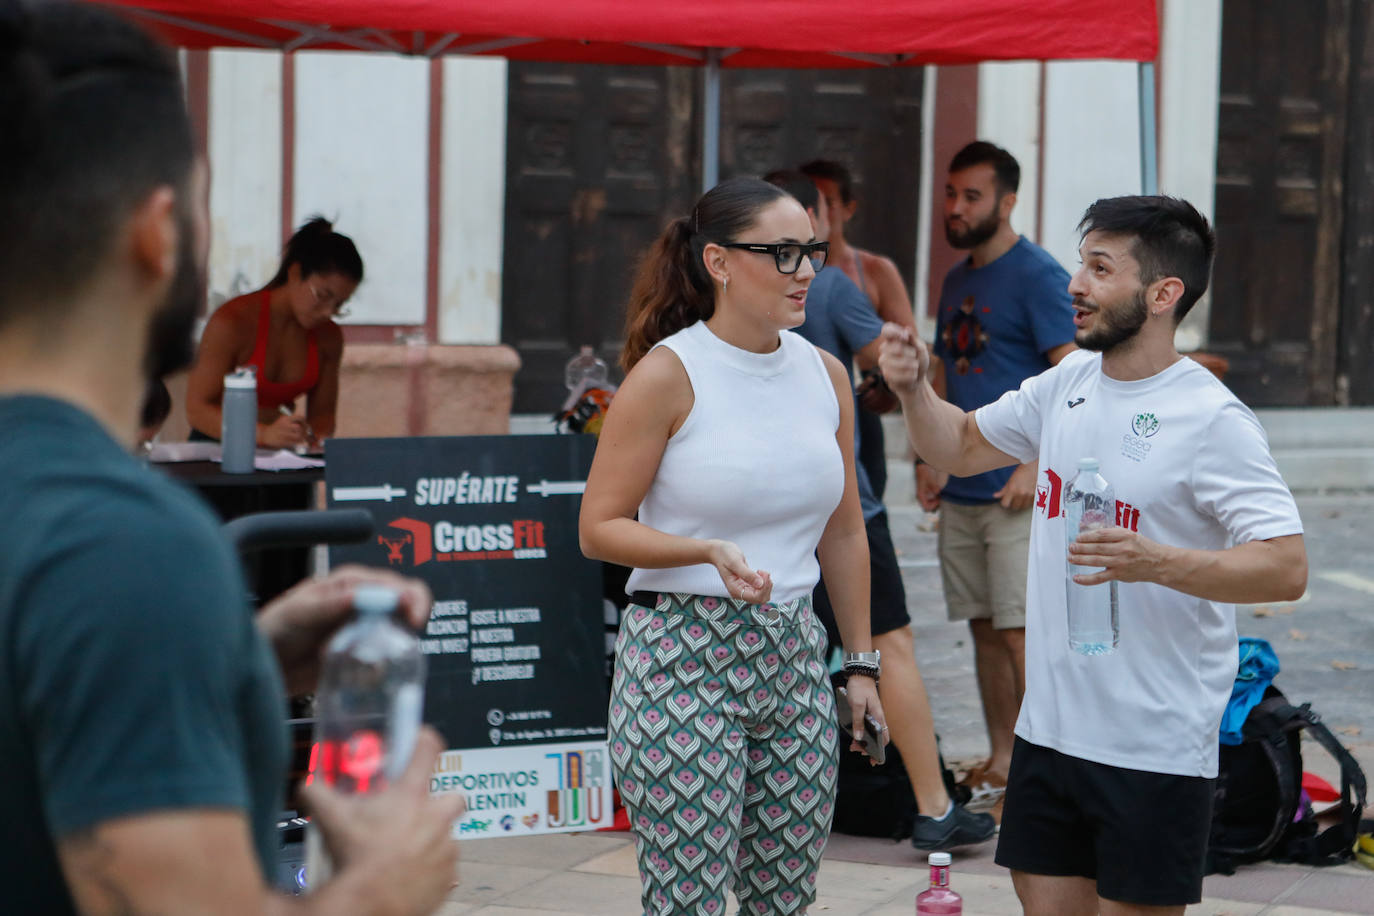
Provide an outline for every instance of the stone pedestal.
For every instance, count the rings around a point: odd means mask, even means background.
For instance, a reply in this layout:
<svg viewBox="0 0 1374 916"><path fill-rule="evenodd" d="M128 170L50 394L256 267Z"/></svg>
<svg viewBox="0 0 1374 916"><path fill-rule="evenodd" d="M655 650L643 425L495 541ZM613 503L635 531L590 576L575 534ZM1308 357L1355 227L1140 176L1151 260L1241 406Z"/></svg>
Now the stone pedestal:
<svg viewBox="0 0 1374 916"><path fill-rule="evenodd" d="M521 364L517 352L504 345L476 346L453 346L404 344L350 344L345 347L341 373L336 436L343 437L382 437L428 435L507 435L513 398L513 379ZM185 414L186 375L182 373L166 380L173 399L173 410L158 439L165 442L185 441L189 430Z"/></svg>
<svg viewBox="0 0 1374 916"><path fill-rule="evenodd" d="M345 347L340 386L337 435L345 437L374 437L432 435L484 435L508 433L513 395L513 377L520 367L519 355L507 346L453 346L402 344L356 344Z"/></svg>

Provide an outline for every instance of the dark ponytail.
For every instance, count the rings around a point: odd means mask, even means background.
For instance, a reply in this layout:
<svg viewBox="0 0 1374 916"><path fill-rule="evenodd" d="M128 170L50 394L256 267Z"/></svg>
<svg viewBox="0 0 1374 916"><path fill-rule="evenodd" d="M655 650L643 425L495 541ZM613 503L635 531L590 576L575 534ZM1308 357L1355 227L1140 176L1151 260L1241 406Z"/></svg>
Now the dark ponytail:
<svg viewBox="0 0 1374 916"><path fill-rule="evenodd" d="M715 311L715 287L701 256L707 243L732 242L755 223L761 210L776 200L789 197L784 190L756 178L733 178L716 185L697 202L690 216L673 220L642 260L638 268L628 304L624 347L620 363L627 373L658 342L700 320L708 320Z"/></svg>
<svg viewBox="0 0 1374 916"><path fill-rule="evenodd" d="M333 231L332 223L320 216L314 216L295 232L285 246L280 267L268 287L276 288L286 284L290 267L298 264L301 277L336 272L359 284L363 278L363 262L351 238Z"/></svg>

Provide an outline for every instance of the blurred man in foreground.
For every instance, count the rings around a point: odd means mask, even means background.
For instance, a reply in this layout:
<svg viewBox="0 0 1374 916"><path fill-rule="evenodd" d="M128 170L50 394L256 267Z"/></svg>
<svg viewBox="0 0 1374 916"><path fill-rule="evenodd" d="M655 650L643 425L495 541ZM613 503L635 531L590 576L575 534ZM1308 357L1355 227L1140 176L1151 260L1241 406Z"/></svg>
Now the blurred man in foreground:
<svg viewBox="0 0 1374 916"><path fill-rule="evenodd" d="M420 584L354 568L304 584L251 617L239 568L210 513L194 497L130 457L147 382L187 364L207 247L204 165L195 160L176 59L137 29L97 5L0 2L0 280L0 631L0 819L7 825L0 872L7 912L61 914L327 912L417 914L436 910L453 882L457 851L449 829L461 810L461 798L429 799L427 783L441 740L427 730L403 779L378 795L346 799L317 784L306 793L338 868L336 879L299 901L270 892L263 874L272 866L286 762L283 685L309 689L323 644L348 615L352 590L361 581L382 578L402 591L404 612L414 625L427 618L431 597Z"/></svg>

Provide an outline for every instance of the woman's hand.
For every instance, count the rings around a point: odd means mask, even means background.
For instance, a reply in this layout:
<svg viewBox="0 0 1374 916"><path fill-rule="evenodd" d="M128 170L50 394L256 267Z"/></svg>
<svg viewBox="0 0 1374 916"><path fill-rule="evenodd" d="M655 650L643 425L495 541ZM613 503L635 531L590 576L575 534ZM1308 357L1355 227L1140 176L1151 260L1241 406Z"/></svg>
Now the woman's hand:
<svg viewBox="0 0 1374 916"><path fill-rule="evenodd" d="M308 436L306 423L301 417L282 415L275 418L271 424L259 424L258 444L264 448L279 449L293 449L300 445L306 444Z"/></svg>
<svg viewBox="0 0 1374 916"><path fill-rule="evenodd" d="M751 569L738 545L722 540L711 540L710 545L710 561L719 574L731 597L755 604L767 603L770 599L772 586L771 576L765 571Z"/></svg>
<svg viewBox="0 0 1374 916"><path fill-rule="evenodd" d="M878 724L883 746L890 744L890 737L878 693L876 682L866 675L853 674L847 679L846 690L851 710L853 726L850 751L865 752L860 738L863 733L865 715L871 715ZM876 761L870 760L871 765L877 765Z"/></svg>

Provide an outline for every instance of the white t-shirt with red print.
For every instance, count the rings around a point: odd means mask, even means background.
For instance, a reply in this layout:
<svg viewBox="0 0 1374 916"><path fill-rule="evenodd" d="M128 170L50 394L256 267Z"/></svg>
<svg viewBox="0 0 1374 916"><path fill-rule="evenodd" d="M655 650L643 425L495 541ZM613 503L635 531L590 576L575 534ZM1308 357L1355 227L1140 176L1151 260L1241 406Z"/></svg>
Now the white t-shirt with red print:
<svg viewBox="0 0 1374 916"><path fill-rule="evenodd" d="M1117 522L1162 545L1211 550L1303 532L1297 508L1270 455L1266 436L1255 415L1206 369L1186 357L1148 379L1123 383L1103 375L1100 354L1079 351L975 413L979 428L990 444L1021 462L1040 461L1027 586L1026 691L1015 732L1024 740L1076 757L1119 767L1190 776L1216 776L1218 763L1218 728L1236 676L1238 657L1234 605L1200 599L1154 583L1119 583L1120 641L1115 654L1090 658L1071 651L1067 642L1066 553L1061 506L1063 491L1083 457L1096 457L1117 498Z"/></svg>

